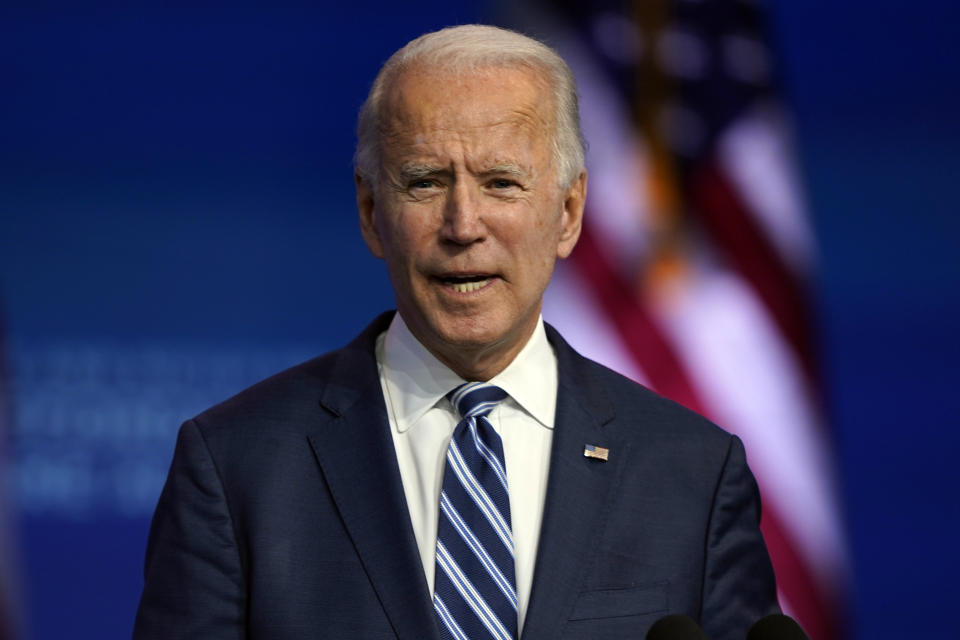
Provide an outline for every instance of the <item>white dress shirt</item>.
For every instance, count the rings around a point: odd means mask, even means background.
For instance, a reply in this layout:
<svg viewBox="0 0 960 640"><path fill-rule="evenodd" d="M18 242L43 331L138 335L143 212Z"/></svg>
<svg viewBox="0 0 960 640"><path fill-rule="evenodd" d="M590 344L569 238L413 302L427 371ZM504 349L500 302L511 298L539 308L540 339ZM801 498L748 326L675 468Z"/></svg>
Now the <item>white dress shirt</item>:
<svg viewBox="0 0 960 640"><path fill-rule="evenodd" d="M413 336L398 313L385 333L378 337L376 351L380 377L405 495L429 590L433 595L439 502L449 441L459 419L446 394L465 381L437 359ZM503 389L510 395L487 416L502 439L505 458L515 553L515 572L518 601L518 628L522 629L529 600L546 490L558 384L556 356L548 342L541 317L531 338L509 366L489 382Z"/></svg>

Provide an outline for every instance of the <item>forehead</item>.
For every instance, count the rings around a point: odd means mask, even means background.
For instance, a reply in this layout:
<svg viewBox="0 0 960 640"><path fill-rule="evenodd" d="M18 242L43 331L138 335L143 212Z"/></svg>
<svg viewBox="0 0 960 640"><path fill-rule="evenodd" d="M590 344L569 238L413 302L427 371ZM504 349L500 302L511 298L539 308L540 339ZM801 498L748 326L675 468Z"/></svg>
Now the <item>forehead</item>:
<svg viewBox="0 0 960 640"><path fill-rule="evenodd" d="M552 106L546 84L532 70L512 67L491 67L465 73L434 69L418 69L403 71L389 86L384 104L380 135L386 152L412 146L422 147L455 139L465 143L545 138L553 127Z"/></svg>

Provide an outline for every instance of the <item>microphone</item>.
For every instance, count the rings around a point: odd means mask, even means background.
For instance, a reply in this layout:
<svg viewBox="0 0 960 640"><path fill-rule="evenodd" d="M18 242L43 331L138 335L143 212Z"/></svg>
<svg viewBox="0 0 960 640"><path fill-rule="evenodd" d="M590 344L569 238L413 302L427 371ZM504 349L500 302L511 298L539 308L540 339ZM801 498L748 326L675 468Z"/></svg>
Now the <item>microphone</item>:
<svg viewBox="0 0 960 640"><path fill-rule="evenodd" d="M781 614L771 614L757 621L749 630L746 640L809 640L809 638L798 623L789 616Z"/></svg>
<svg viewBox="0 0 960 640"><path fill-rule="evenodd" d="M646 640L708 640L700 626L691 618L682 614L672 614L659 619L649 630L646 636Z"/></svg>

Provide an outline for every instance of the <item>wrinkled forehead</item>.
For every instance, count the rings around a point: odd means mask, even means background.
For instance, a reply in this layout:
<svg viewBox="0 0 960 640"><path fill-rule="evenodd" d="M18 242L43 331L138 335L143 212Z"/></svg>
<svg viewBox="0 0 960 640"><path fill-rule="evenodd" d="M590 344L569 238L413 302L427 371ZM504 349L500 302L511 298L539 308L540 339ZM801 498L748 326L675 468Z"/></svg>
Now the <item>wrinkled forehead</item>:
<svg viewBox="0 0 960 640"><path fill-rule="evenodd" d="M380 120L380 134L382 142L387 143L410 137L428 135L432 132L468 132L496 126L539 135L551 132L554 125L552 102L546 82L531 69L507 66L489 66L467 71L459 71L440 68L413 68L401 71L386 88Z"/></svg>

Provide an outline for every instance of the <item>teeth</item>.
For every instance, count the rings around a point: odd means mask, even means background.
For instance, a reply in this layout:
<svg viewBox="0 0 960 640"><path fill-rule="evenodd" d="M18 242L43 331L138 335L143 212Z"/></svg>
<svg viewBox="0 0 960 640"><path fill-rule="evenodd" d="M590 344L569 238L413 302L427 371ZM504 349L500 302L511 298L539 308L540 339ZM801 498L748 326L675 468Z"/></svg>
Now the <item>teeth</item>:
<svg viewBox="0 0 960 640"><path fill-rule="evenodd" d="M478 290L490 282L490 278L478 281L459 283L450 283L448 286L458 293L467 293Z"/></svg>

